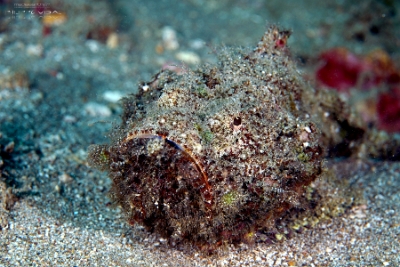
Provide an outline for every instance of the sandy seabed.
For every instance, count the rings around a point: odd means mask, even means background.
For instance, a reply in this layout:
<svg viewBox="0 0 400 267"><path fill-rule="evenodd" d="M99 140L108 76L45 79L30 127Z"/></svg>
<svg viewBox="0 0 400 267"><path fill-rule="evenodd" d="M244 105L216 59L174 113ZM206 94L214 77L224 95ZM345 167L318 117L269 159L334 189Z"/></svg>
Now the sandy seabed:
<svg viewBox="0 0 400 267"><path fill-rule="evenodd" d="M168 247L165 240L149 235L140 227L129 227L118 207L114 207L107 195L110 184L107 175L87 166L87 148L90 144L106 142L108 133L114 124L118 124L121 108L117 101L122 96L136 92L140 81L147 80L164 65L187 61L188 66L193 63L216 62L213 48L222 45L253 46L264 32L266 23L275 23L293 30L289 45L294 55L302 59L313 58L317 52L333 46L346 46L360 53L376 47L382 47L398 57L399 37L393 34L399 26L399 15L377 1L362 1L356 5L341 3L320 4L316 1L209 1L115 1L114 5L106 1L81 1L61 4L57 1L47 1L51 8L67 14L67 19L57 26L45 27L44 21L37 18L24 19L5 16L0 19L0 90L1 198L0 266L400 266L400 166L399 162L355 161L350 164L354 170L345 178L354 181L363 188L365 204L354 207L339 217L333 218L275 244L258 243L252 247L245 245L226 247L215 255L207 257L195 251L184 252ZM15 10L14 2L2 1L2 11ZM381 30L379 34L369 32L368 23L378 23ZM180 47L173 48L174 43L162 34L171 34L171 29ZM117 33L118 38L113 40L109 32ZM369 14L369 21L361 15Z"/></svg>

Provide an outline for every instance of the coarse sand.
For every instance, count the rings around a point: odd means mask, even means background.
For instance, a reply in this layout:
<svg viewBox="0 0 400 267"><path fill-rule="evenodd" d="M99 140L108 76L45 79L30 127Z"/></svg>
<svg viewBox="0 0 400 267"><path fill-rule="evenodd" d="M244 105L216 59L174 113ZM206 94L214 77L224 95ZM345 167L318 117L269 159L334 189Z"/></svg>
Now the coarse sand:
<svg viewBox="0 0 400 267"><path fill-rule="evenodd" d="M16 1L1 1L0 44L0 266L400 266L400 163L351 159L331 164L340 176L361 188L364 195L364 202L348 210L342 215L320 222L316 226L304 229L287 240L270 244L228 246L208 257L195 250L183 251L168 247L165 240L149 234L140 226L130 227L119 208L114 206L107 194L111 184L107 175L89 167L86 159L88 145L107 142L110 129L119 123L121 107L118 101L122 96L136 92L140 81L148 80L163 67L178 72L202 63L216 62L215 54L222 45L255 46L270 22L293 30L288 45L307 77L308 66L319 52L332 47L344 46L360 54L379 48L384 49L395 59L399 57L399 26L398 1L293 1L229 0L148 1L144 0L96 1L83 0L65 1L43 1L49 9L63 14L51 19L43 19L36 16L42 9L38 7L19 8ZM37 12L30 18L12 13L23 10Z"/></svg>

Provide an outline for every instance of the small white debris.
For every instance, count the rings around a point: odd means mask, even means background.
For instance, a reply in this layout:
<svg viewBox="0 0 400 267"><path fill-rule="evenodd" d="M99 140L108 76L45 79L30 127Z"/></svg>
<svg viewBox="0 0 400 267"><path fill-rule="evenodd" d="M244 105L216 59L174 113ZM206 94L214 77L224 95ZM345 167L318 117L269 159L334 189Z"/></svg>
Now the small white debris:
<svg viewBox="0 0 400 267"><path fill-rule="evenodd" d="M110 108L105 105L100 104L98 103L90 102L85 105L84 110L87 115L94 117L107 117L111 116L112 113Z"/></svg>
<svg viewBox="0 0 400 267"><path fill-rule="evenodd" d="M32 56L41 56L43 52L43 46L39 44L33 45L35 44L31 44L29 45L28 45L26 49L27 55Z"/></svg>
<svg viewBox="0 0 400 267"><path fill-rule="evenodd" d="M110 34L107 39L106 43L107 47L110 47L108 48L113 49L117 47L119 42L118 34L113 32L113 33Z"/></svg>
<svg viewBox="0 0 400 267"><path fill-rule="evenodd" d="M71 115L66 115L63 117L63 121L67 123L75 123L77 121L76 117L75 117Z"/></svg>
<svg viewBox="0 0 400 267"><path fill-rule="evenodd" d="M190 42L189 44L192 49L197 49L195 50L203 48L205 46L205 42L201 39L195 39L191 41Z"/></svg>
<svg viewBox="0 0 400 267"><path fill-rule="evenodd" d="M116 103L124 96L121 92L117 91L107 91L103 93L103 99L107 101L112 103Z"/></svg>
<svg viewBox="0 0 400 267"><path fill-rule="evenodd" d="M64 74L60 72L57 72L56 77L58 80L63 80L64 78Z"/></svg>
<svg viewBox="0 0 400 267"><path fill-rule="evenodd" d="M200 64L201 61L199 56L195 53L190 51L182 51L180 52L179 52L175 55L176 59L177 59L183 62L188 64L195 65Z"/></svg>
<svg viewBox="0 0 400 267"><path fill-rule="evenodd" d="M177 39L176 32L173 28L169 26L166 26L162 28L162 39L163 45L166 50L175 50L179 48L179 44Z"/></svg>
<svg viewBox="0 0 400 267"><path fill-rule="evenodd" d="M86 40L86 45L90 50L91 52L95 53L99 51L99 43L97 41L93 40L88 40L87 42Z"/></svg>
<svg viewBox="0 0 400 267"><path fill-rule="evenodd" d="M56 185L54 188L55 193L56 192L60 192L61 189L59 185Z"/></svg>
<svg viewBox="0 0 400 267"><path fill-rule="evenodd" d="M64 174L59 175L59 177L58 177L60 182L65 183L67 183L73 181L72 177L68 174L66 173L62 173Z"/></svg>
<svg viewBox="0 0 400 267"><path fill-rule="evenodd" d="M149 87L148 85L144 85L143 87L142 85L142 88L144 92L148 91Z"/></svg>
<svg viewBox="0 0 400 267"><path fill-rule="evenodd" d="M309 126L305 126L304 129L305 130L309 133L311 133L312 132Z"/></svg>

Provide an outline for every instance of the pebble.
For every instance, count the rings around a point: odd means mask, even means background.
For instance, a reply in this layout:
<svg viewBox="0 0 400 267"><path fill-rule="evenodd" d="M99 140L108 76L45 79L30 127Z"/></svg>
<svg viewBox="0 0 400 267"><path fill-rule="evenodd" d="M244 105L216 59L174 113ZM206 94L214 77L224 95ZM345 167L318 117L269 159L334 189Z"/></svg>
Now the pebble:
<svg viewBox="0 0 400 267"><path fill-rule="evenodd" d="M41 56L43 52L43 46L40 44L35 44L37 45L31 44L29 44L26 49L27 55L32 56Z"/></svg>
<svg viewBox="0 0 400 267"><path fill-rule="evenodd" d="M65 183L71 182L73 180L71 176L69 175L70 174L64 173L62 174L58 177L60 182Z"/></svg>
<svg viewBox="0 0 400 267"><path fill-rule="evenodd" d="M179 48L179 44L177 39L176 32L173 28L169 26L166 26L162 28L162 39L163 45L166 50L175 50Z"/></svg>
<svg viewBox="0 0 400 267"><path fill-rule="evenodd" d="M77 118L71 115L66 115L63 117L63 121L67 123L75 123L77 120Z"/></svg>
<svg viewBox="0 0 400 267"><path fill-rule="evenodd" d="M109 102L113 103L117 103L124 95L124 94L118 91L107 91L103 93L103 99Z"/></svg>
<svg viewBox="0 0 400 267"><path fill-rule="evenodd" d="M87 42L86 40L86 45L90 50L91 52L95 53L99 51L99 43L97 41L93 40L88 40Z"/></svg>
<svg viewBox="0 0 400 267"><path fill-rule="evenodd" d="M191 41L190 40L189 45L191 48L196 50L201 49L205 46L205 41L204 41L201 39L196 39Z"/></svg>
<svg viewBox="0 0 400 267"><path fill-rule="evenodd" d="M113 32L113 33L110 34L107 39L106 43L107 47L111 49L116 49L114 48L118 47L119 41L118 34Z"/></svg>
<svg viewBox="0 0 400 267"><path fill-rule="evenodd" d="M110 108L105 105L97 103L91 102L90 102L85 105L84 110L87 115L94 117L107 117L111 116L112 113Z"/></svg>
<svg viewBox="0 0 400 267"><path fill-rule="evenodd" d="M175 58L185 63L193 65L197 65L200 64L201 60L199 56L195 53L190 51L183 51L176 53Z"/></svg>

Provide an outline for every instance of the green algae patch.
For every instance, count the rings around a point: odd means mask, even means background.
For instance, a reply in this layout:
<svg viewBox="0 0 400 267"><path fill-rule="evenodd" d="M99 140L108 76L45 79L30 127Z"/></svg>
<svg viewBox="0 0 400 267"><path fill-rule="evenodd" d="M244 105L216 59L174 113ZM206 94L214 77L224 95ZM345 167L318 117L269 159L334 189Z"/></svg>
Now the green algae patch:
<svg viewBox="0 0 400 267"><path fill-rule="evenodd" d="M229 192L223 195L221 200L222 202L222 204L229 206L233 205L237 201L238 197L237 193L232 191L230 192Z"/></svg>

